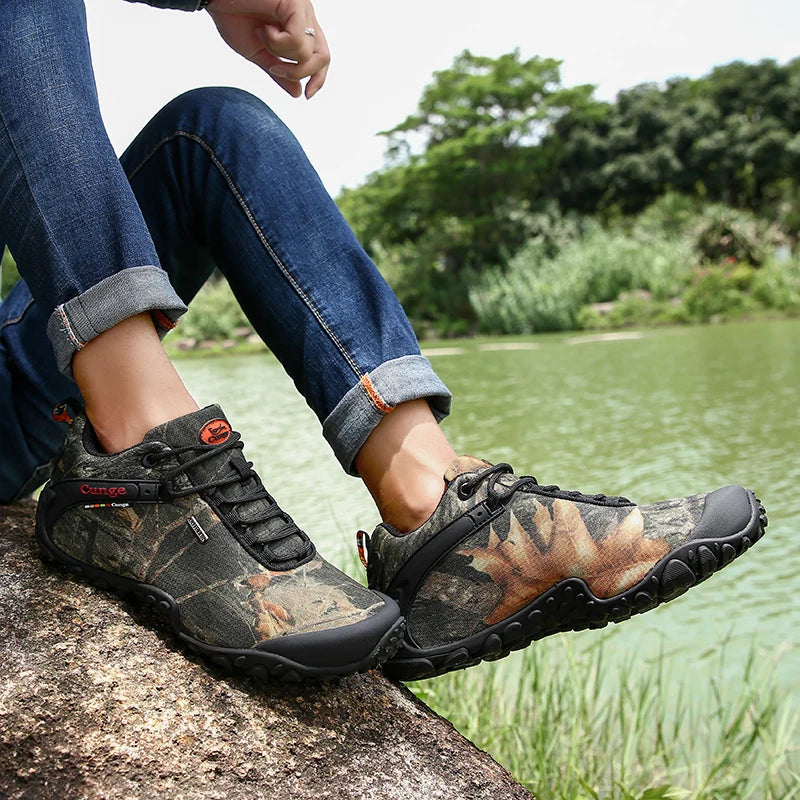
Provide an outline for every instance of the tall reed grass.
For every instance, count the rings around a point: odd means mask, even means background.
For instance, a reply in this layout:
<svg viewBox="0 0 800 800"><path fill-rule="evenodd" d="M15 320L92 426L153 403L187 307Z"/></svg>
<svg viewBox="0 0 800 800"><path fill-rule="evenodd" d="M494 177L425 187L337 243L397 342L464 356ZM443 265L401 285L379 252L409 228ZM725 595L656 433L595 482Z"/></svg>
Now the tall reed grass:
<svg viewBox="0 0 800 800"><path fill-rule="evenodd" d="M541 800L658 800L662 798L691 798L697 800L784 800L800 797L800 760L797 716L771 679L771 662L752 649L734 681L723 667L724 647L713 668L679 678L669 674L669 660L662 654L652 666L610 664L604 643L583 652L575 649L568 634L531 647L499 664L482 666L410 685L415 694L506 767Z"/></svg>
<svg viewBox="0 0 800 800"><path fill-rule="evenodd" d="M533 239L513 257L506 270L490 270L484 274L470 292L470 300L483 330L495 333L529 333L543 331L575 329L580 309L586 304L615 300L621 293L637 289L648 290L656 300L666 300L679 294L688 283L695 257L688 240L654 236L644 239L619 231L609 231L592 222L583 237L570 242L554 256L550 256L540 240Z"/></svg>

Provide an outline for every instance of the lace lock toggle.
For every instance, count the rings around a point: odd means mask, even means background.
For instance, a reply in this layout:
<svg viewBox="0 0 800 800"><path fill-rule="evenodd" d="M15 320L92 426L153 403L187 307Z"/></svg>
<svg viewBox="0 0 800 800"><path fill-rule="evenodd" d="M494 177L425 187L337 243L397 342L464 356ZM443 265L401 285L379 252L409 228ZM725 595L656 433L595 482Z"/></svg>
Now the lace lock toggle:
<svg viewBox="0 0 800 800"><path fill-rule="evenodd" d="M369 568L368 560L370 539L369 535L364 530L358 530L356 534L357 548L360 559L365 569Z"/></svg>

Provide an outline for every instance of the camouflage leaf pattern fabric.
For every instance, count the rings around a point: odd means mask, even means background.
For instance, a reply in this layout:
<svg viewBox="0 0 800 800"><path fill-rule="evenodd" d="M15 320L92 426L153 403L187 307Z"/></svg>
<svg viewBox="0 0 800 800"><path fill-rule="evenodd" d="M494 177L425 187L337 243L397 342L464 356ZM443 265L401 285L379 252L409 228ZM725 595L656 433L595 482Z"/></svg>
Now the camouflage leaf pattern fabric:
<svg viewBox="0 0 800 800"><path fill-rule="evenodd" d="M575 500L560 496L551 496L535 487L524 487L513 493L502 515L465 538L428 572L408 612L409 633L420 646L431 647L465 638L509 617L560 581L570 577L582 579L597 598L611 598L642 580L660 559L689 538L703 512L706 494L641 506ZM380 573L374 588L385 590L401 566L426 542L461 514L487 498L487 481L481 483L475 496L462 501L456 493L461 482L490 465L470 457L462 457L448 470L446 491L432 518L416 531L399 536L381 524L372 536L371 551L380 553ZM496 490L499 495L517 479L513 475L501 475Z"/></svg>
<svg viewBox="0 0 800 800"><path fill-rule="evenodd" d="M80 561L162 589L176 600L184 628L203 642L247 649L273 637L313 632L360 622L382 609L382 599L317 556L301 566L285 571L271 571L252 556L200 495L194 494L164 503L132 503L118 507L92 508L77 506L68 509L55 521L50 538L59 548ZM137 446L114 456L87 452L84 446L85 420L79 416L71 427L64 451L55 469L55 481L65 475L106 480L157 480L176 463L172 458L153 468L142 467L142 453L152 450L157 436L150 436L148 446ZM205 419L224 418L218 406L199 411L187 424L197 430ZM208 537L202 542L188 524L192 516ZM206 471L216 469L211 458ZM190 480L183 474L179 480L188 484Z"/></svg>

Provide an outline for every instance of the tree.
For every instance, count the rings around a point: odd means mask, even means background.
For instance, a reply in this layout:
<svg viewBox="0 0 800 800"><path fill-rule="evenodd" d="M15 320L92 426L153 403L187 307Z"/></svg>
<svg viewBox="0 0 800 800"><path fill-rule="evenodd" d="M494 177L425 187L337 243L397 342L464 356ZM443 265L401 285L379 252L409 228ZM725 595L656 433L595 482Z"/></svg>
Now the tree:
<svg viewBox="0 0 800 800"><path fill-rule="evenodd" d="M524 242L548 227L540 219L549 214L603 215L607 218L638 213L668 192L678 192L707 201L720 202L777 218L792 237L800 235L797 201L800 191L800 58L782 66L769 59L752 65L734 61L699 79L675 78L663 85L648 83L621 92L613 104L595 100L592 86L562 87L558 60L535 57L524 61L517 50L494 59L461 52L450 68L436 73L423 92L416 111L388 132L387 167L371 175L362 187L342 193L340 205L358 233L386 269L413 321L437 321L440 332L464 330L455 322L474 319L467 292L476 275L496 266L502 270Z"/></svg>
<svg viewBox="0 0 800 800"><path fill-rule="evenodd" d="M412 244L418 249L418 261L409 267L417 290L426 287L428 296L447 304L438 310L457 317L469 316L468 277L490 265L504 264L530 233L520 219L540 199L543 172L548 168L539 144L555 120L592 95L592 86L561 87L558 60L537 57L522 61L518 50L495 59L473 55L468 50L458 55L450 68L434 74L432 81L424 90L416 112L384 134L388 139L387 168L369 177L365 185L340 195L340 206L361 238L373 249L378 242L385 248ZM430 317L436 312L419 301L425 290L402 297L411 315Z"/></svg>
<svg viewBox="0 0 800 800"><path fill-rule="evenodd" d="M549 188L563 208L592 213L613 208L629 214L639 211L670 189L759 211L770 199L792 193L799 164L795 147L800 126L800 58L782 67L768 59L753 65L737 62L714 69L708 76L695 80L673 79L664 86L645 84L620 92L615 104L588 103L576 106L555 123L541 145L550 152ZM782 185L790 177L790 187Z"/></svg>

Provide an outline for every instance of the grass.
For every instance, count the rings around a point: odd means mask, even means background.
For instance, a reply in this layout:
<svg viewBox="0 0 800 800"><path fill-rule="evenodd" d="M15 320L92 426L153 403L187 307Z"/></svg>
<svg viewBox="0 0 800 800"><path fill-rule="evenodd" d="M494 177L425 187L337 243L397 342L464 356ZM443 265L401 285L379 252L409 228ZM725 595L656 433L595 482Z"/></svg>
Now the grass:
<svg viewBox="0 0 800 800"><path fill-rule="evenodd" d="M606 230L593 222L582 237L566 244L555 256L551 256L540 240L533 240L516 254L505 270L487 270L470 290L470 299L483 331L498 333L528 333L544 331L577 329L580 309L587 304L616 300L624 291L646 290L658 301L664 302L680 293L688 282L693 258L691 246L684 240L652 236L643 241L624 232Z"/></svg>
<svg viewBox="0 0 800 800"><path fill-rule="evenodd" d="M800 796L800 758L798 754L798 717L781 698L770 676L770 661L753 649L743 666L739 680L723 684L714 677L724 670L712 669L685 681L668 676L668 661L663 655L644 671L636 665L610 668L603 644L578 652L567 635L530 648L499 664L480 667L409 685L415 694L506 767L541 800L658 800L662 798L691 798L695 800L789 800Z"/></svg>

